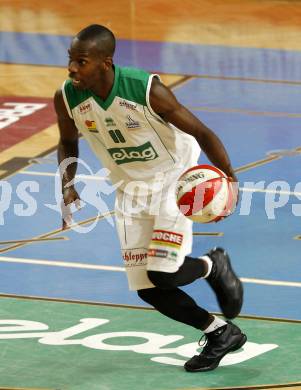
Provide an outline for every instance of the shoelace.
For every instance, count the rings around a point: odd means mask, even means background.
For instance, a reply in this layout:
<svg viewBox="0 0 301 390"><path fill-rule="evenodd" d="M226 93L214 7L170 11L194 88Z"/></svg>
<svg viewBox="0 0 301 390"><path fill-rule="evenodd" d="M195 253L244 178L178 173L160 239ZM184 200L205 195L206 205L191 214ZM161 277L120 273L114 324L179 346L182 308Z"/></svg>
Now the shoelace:
<svg viewBox="0 0 301 390"><path fill-rule="evenodd" d="M202 354L206 354L208 352L209 344L210 346L210 341L207 335L205 334L203 334L203 335L198 342L198 345L201 347L203 347L201 354L202 356ZM206 340L203 340L204 339Z"/></svg>
<svg viewBox="0 0 301 390"><path fill-rule="evenodd" d="M198 345L201 347L203 347L203 351L206 351L206 348L209 347L210 339L206 333L205 332L200 339L199 338ZM219 331L217 330L222 329L226 327L226 325L222 327L217 329L216 331ZM221 330L220 334L223 333ZM203 340L204 338L204 342Z"/></svg>
<svg viewBox="0 0 301 390"><path fill-rule="evenodd" d="M200 339L199 338L198 344L200 347L204 347L206 346L208 342L208 338L206 334L204 333Z"/></svg>

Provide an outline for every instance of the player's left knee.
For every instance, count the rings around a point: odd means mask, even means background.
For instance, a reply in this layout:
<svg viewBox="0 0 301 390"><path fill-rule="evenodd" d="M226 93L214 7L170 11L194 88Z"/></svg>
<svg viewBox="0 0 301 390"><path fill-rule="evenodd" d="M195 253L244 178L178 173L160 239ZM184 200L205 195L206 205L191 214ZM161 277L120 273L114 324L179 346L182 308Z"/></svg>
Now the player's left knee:
<svg viewBox="0 0 301 390"><path fill-rule="evenodd" d="M173 273L169 273L157 271L148 271L147 273L150 280L155 286L161 289L173 289L177 287L175 275Z"/></svg>

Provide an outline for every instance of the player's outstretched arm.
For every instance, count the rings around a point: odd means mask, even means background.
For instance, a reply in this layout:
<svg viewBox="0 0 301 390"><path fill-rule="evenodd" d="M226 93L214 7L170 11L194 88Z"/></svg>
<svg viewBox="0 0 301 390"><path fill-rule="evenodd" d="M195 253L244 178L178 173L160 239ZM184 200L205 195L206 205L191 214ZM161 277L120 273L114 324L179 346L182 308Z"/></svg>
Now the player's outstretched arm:
<svg viewBox="0 0 301 390"><path fill-rule="evenodd" d="M237 181L237 180L227 153L222 143L215 133L206 126L186 108L178 102L172 91L163 84L156 78L154 78L152 84L150 92L150 103L153 110L158 114L167 122L169 122L181 130L195 137L200 146L214 166L218 167L230 177L233 181Z"/></svg>
<svg viewBox="0 0 301 390"><path fill-rule="evenodd" d="M56 91L54 98L54 104L57 116L60 138L58 146L58 161L60 165L60 169L62 184L62 192L64 204L62 206L62 228L65 229L71 221L71 214L69 211L69 205L74 202L78 205L80 200L79 196L73 185L67 185L74 179L77 168L77 162L73 162L64 166L64 160L68 158L78 158L78 130L75 125L73 120L69 117L63 98L61 89Z"/></svg>

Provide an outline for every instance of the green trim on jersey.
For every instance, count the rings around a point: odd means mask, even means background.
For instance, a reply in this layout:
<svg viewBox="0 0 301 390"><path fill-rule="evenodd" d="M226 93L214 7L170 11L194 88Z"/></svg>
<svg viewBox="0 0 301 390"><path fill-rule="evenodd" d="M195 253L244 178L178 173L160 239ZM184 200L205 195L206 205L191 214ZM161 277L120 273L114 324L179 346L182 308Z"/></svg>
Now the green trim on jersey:
<svg viewBox="0 0 301 390"><path fill-rule="evenodd" d="M66 96L70 109L71 110L73 109L84 101L88 99L91 95L90 91L86 90L80 90L75 88L72 83L72 80L68 79L64 84L64 88Z"/></svg>
<svg viewBox="0 0 301 390"><path fill-rule="evenodd" d="M96 102L105 110L111 105L117 93L118 89L119 82L120 68L116 66L115 67L115 73L113 86L106 100L102 100L99 96L95 95L91 90L90 92Z"/></svg>
<svg viewBox="0 0 301 390"><path fill-rule="evenodd" d="M111 105L115 97L118 96L122 98L146 106L146 91L150 74L140 69L130 68L122 68L114 65L115 71L114 83L109 95L106 100L102 100L99 96L95 95L91 90L81 90L74 87L71 80L66 80L65 87L64 87L68 103L71 110L73 109L84 101L91 97L105 110Z"/></svg>
<svg viewBox="0 0 301 390"><path fill-rule="evenodd" d="M142 70L133 68L129 68L123 67L125 68L120 68L120 79L119 83L118 96L127 100L129 100L145 106L147 105L146 100L146 92L149 78L150 74Z"/></svg>

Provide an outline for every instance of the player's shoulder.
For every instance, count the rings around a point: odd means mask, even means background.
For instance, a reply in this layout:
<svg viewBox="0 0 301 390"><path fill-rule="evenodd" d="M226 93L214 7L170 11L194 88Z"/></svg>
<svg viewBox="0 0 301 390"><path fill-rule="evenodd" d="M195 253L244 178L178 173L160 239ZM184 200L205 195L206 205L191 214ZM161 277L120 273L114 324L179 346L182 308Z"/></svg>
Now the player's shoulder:
<svg viewBox="0 0 301 390"><path fill-rule="evenodd" d="M53 99L54 105L57 112L60 111L64 104L63 94L62 87L58 88L57 88L54 94Z"/></svg>
<svg viewBox="0 0 301 390"><path fill-rule="evenodd" d="M119 70L118 96L125 99L135 102L139 104L146 105L146 98L148 85L150 74L142 69L131 67L120 67Z"/></svg>
<svg viewBox="0 0 301 390"><path fill-rule="evenodd" d="M65 102L67 102L71 110L92 96L92 92L88 90L81 90L75 87L74 86L71 79L68 79L63 82L61 89L63 98L64 98Z"/></svg>
<svg viewBox="0 0 301 390"><path fill-rule="evenodd" d="M132 67L119 67L120 71L120 78L123 79L130 79L144 81L149 79L150 73L144 70L144 69Z"/></svg>
<svg viewBox="0 0 301 390"><path fill-rule="evenodd" d="M76 93L76 90L72 83L72 80L70 79L66 79L63 83L61 87L61 90L65 92L66 93Z"/></svg>
<svg viewBox="0 0 301 390"><path fill-rule="evenodd" d="M71 95L80 96L88 94L86 92L75 87L74 86L71 79L66 79L63 83L61 87L62 93L68 95L66 96Z"/></svg>

